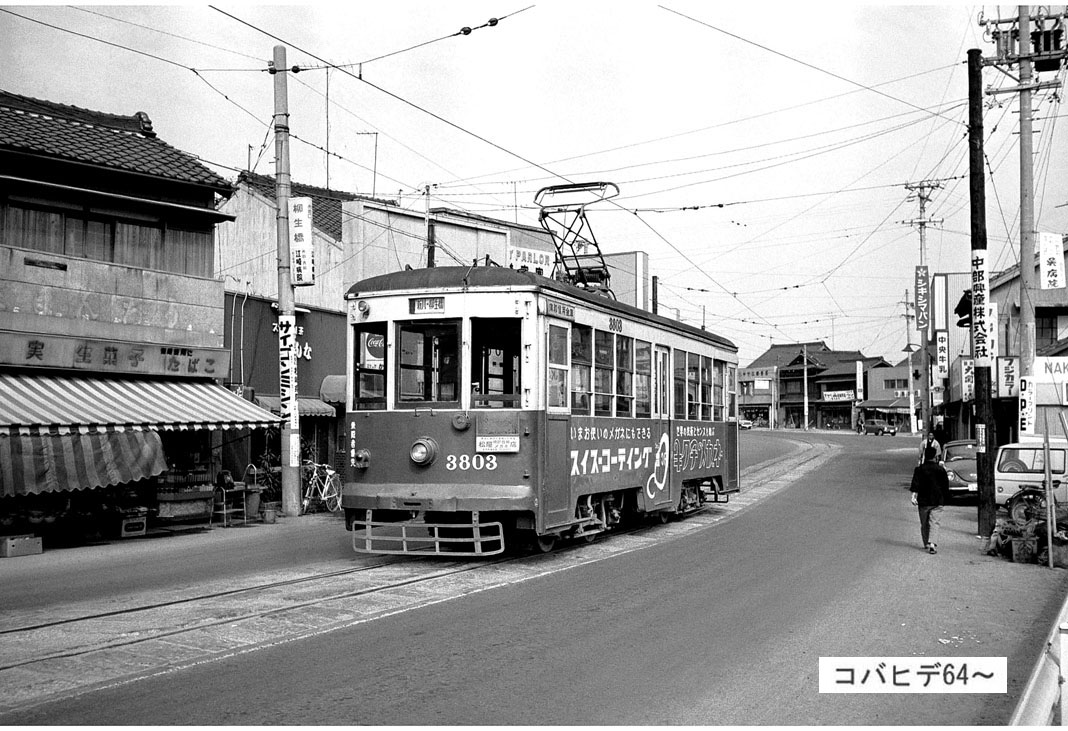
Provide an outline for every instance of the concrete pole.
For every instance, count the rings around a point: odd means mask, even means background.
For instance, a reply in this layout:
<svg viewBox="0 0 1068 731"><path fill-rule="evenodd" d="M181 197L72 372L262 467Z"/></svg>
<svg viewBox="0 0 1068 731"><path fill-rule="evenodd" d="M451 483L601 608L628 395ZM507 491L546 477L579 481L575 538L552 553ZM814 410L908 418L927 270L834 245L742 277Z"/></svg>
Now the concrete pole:
<svg viewBox="0 0 1068 731"><path fill-rule="evenodd" d="M809 430L809 404L808 381L807 346L807 342L803 347L804 370L803 371L803 412L804 430Z"/></svg>
<svg viewBox="0 0 1068 731"><path fill-rule="evenodd" d="M1020 85L1019 108L1020 130L1020 284L1020 376L1032 377L1035 352L1035 318L1033 294L1035 287L1035 268L1034 203L1032 123L1032 99L1030 87L1032 83L1032 61L1027 57L1030 53L1030 34L1031 30L1029 6L1023 5L1018 7L1019 17L1019 57Z"/></svg>
<svg viewBox="0 0 1068 731"><path fill-rule="evenodd" d="M291 190L289 148L289 125L286 50L284 46L275 46L273 50L273 65L275 110L274 117L276 164L276 179L278 282L278 316L280 411L282 416L280 449L282 488L282 509L284 515L298 515L300 500L300 436L299 413L297 409L297 358L295 352L296 327L293 289L291 283L288 204Z"/></svg>

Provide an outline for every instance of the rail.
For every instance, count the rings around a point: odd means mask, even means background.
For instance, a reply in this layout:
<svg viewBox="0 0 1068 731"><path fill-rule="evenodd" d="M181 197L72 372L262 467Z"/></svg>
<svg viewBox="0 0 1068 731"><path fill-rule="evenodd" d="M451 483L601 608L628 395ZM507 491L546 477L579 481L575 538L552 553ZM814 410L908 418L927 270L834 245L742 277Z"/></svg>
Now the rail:
<svg viewBox="0 0 1068 731"><path fill-rule="evenodd" d="M1068 685L1064 683L1065 671L1063 663L1068 661L1068 598L1061 609L1017 705L1009 721L1011 726L1031 726L1068 725L1068 714L1064 711L1068 705Z"/></svg>

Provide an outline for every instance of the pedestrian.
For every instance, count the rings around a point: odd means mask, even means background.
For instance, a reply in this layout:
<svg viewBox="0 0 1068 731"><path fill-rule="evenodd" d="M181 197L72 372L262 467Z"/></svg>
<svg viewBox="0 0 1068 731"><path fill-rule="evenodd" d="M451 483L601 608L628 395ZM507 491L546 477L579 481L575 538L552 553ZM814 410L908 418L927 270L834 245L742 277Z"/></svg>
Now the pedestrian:
<svg viewBox="0 0 1068 731"><path fill-rule="evenodd" d="M918 464L922 464L925 460L925 451L929 448L933 448L936 454L935 459L938 460L941 455L941 445L935 435L934 431L929 431L927 435L921 442L918 457Z"/></svg>
<svg viewBox="0 0 1068 731"><path fill-rule="evenodd" d="M945 469L937 460L938 453L934 447L926 447L924 451L924 463L915 467L910 487L912 504L917 506L924 549L931 554L937 553L937 545L940 520L948 487L948 477Z"/></svg>

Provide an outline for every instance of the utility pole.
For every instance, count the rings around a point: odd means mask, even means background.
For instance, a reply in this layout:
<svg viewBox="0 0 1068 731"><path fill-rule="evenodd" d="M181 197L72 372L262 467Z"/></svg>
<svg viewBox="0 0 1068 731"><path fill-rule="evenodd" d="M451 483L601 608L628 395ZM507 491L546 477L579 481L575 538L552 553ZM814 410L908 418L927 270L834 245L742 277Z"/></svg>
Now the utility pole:
<svg viewBox="0 0 1068 731"><path fill-rule="evenodd" d="M276 177L278 288L279 387L280 391L281 439L280 451L282 492L282 508L285 515L298 515L300 498L300 428L297 395L297 380L296 333L294 296L291 280L288 203L291 190L289 148L289 125L286 53L285 47L280 45L273 48L273 61L270 72L274 77Z"/></svg>
<svg viewBox="0 0 1068 731"><path fill-rule="evenodd" d="M433 223L430 217L430 184L425 185L425 224L427 255L426 264L427 268L433 268L435 265L435 253L434 230Z"/></svg>
<svg viewBox="0 0 1068 731"><path fill-rule="evenodd" d="M986 349L986 237L982 158L981 74L983 66L991 65L1012 78L1005 68L1017 63L1019 71L1018 86L988 91L989 94L1019 93L1020 152L1020 251L1019 340L1020 378L1032 383L1035 354L1035 246L1032 117L1032 91L1060 88L1060 81L1035 82L1032 71L1057 71L1067 55L1061 47L1061 29L1068 14L1052 13L1040 6L1036 16L1037 30L1032 34L1031 7L1021 4L1015 17L980 20L989 33L991 27L997 54L992 58L983 58L977 48L968 51L969 120L972 238L972 312L973 356L975 360L977 462L979 497L978 523L984 551L988 550L995 521L993 463L997 444L990 386L990 363L995 354Z"/></svg>
<svg viewBox="0 0 1068 731"><path fill-rule="evenodd" d="M917 271L917 325L920 335L920 368L921 374L919 386L921 397L921 419L925 429L929 431L932 427L931 385L930 378L931 362L929 349L930 317L930 292L926 264L926 228L928 224L941 224L943 219L927 219L926 214L926 205L930 199L930 191L942 187L942 183L935 181L924 181L916 184L909 183L905 185L906 189L915 193L919 202L920 212L919 218L905 223L918 226L920 237L919 267ZM921 296L927 296L927 318L920 318Z"/></svg>
<svg viewBox="0 0 1068 731"><path fill-rule="evenodd" d="M808 370L807 343L803 343L803 412L804 430L809 430L809 404L808 381Z"/></svg>
<svg viewBox="0 0 1068 731"><path fill-rule="evenodd" d="M989 353L985 359L980 359L975 346L976 286L986 286L985 258L987 247L987 236L985 218L985 190L983 158L982 83L982 62L980 49L970 49L968 53L969 126L971 251L973 266L973 296L972 338L975 378L978 504L977 519L979 536L984 540L980 550L984 553L988 550L996 521L996 506L994 488L994 461L997 444L992 402ZM980 261L984 263L979 273L980 282L974 282L977 265ZM982 299L983 323L985 319L986 300L984 291ZM1025 309L1023 301L1020 308Z"/></svg>

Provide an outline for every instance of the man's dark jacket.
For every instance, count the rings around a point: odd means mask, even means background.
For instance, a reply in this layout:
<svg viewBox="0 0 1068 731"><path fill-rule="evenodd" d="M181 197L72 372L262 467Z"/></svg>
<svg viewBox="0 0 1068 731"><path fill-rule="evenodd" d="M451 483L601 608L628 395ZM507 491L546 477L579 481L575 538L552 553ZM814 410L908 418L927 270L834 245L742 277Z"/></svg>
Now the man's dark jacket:
<svg viewBox="0 0 1068 731"><path fill-rule="evenodd" d="M910 490L917 494L917 504L922 507L926 506L930 507L944 505L946 492L948 492L948 479L945 469L936 461L926 461L914 469Z"/></svg>

